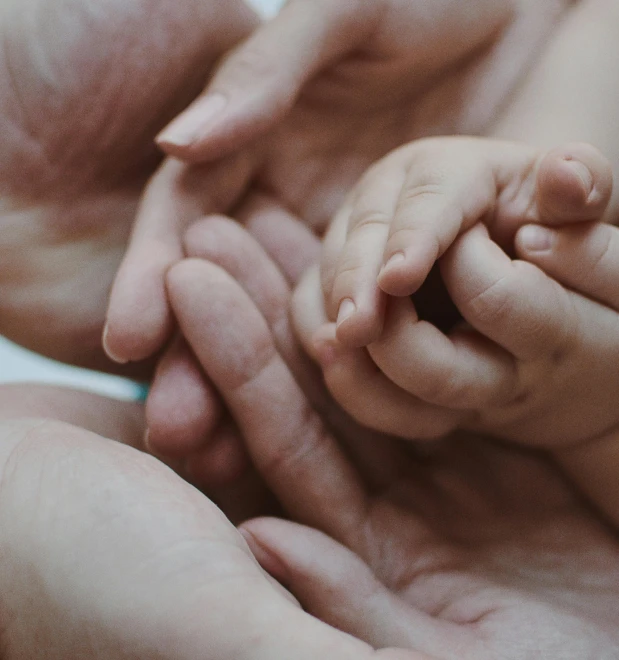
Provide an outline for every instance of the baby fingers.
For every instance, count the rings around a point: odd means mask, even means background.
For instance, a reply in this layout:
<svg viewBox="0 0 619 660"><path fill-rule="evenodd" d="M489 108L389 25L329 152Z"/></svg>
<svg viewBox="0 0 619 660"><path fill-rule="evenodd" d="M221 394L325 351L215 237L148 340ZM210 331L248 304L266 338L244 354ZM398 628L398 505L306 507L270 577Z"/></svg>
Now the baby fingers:
<svg viewBox="0 0 619 660"><path fill-rule="evenodd" d="M543 269L546 273L564 285L575 291L609 306L619 312L619 229L607 224L597 223L554 229L533 225L524 226L516 236L516 248L519 255Z"/></svg>

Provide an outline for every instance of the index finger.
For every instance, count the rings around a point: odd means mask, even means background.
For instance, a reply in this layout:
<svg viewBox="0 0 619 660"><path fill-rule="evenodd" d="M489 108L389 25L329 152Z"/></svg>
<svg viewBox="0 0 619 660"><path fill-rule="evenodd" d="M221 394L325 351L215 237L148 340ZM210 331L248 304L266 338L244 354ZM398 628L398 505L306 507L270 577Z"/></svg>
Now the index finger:
<svg viewBox="0 0 619 660"><path fill-rule="evenodd" d="M290 0L276 18L265 24L228 56L203 94L159 135L158 144L166 152L187 161L197 162L217 158L243 146L248 141L265 133L286 115L295 102L305 84L326 64L352 50L368 35L380 17L383 1L346 0L342 3L331 0Z"/></svg>
<svg viewBox="0 0 619 660"><path fill-rule="evenodd" d="M256 467L289 512L302 521L349 540L359 527L367 511L367 495L355 471L306 399L277 350L266 322L244 290L221 268L203 261L188 259L172 268L167 278L170 301L184 335L238 422Z"/></svg>

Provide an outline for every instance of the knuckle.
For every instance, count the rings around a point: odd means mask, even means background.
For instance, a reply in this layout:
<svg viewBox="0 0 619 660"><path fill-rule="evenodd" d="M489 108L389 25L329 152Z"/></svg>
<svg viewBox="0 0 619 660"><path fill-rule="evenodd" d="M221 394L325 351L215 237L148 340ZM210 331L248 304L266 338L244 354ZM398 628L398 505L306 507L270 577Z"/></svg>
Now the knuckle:
<svg viewBox="0 0 619 660"><path fill-rule="evenodd" d="M371 231L382 230L391 223L391 216L381 211L368 210L361 212L352 218L349 232L349 236L355 234Z"/></svg>
<svg viewBox="0 0 619 660"><path fill-rule="evenodd" d="M264 46L253 43L247 43L230 55L226 64L225 74L228 81L233 82L243 82L249 80L253 82L257 80L263 81L277 75L278 69L270 54Z"/></svg>
<svg viewBox="0 0 619 660"><path fill-rule="evenodd" d="M608 225L601 225L598 232L599 239L595 241L592 247L590 266L590 273L596 275L601 275L604 277L610 265L616 264L616 257L619 253L619 243L617 233Z"/></svg>
<svg viewBox="0 0 619 660"><path fill-rule="evenodd" d="M271 337L266 333L262 337L254 339L247 348L247 352L238 353L234 362L230 362L226 371L226 390L231 394L235 395L246 389L253 387L261 378L264 374L277 365L279 359L279 355Z"/></svg>
<svg viewBox="0 0 619 660"><path fill-rule="evenodd" d="M308 403L304 403L296 424L289 430L287 437L296 440L282 443L275 455L264 458L260 466L260 470L267 480L273 479L275 482L281 474L287 474L302 473L307 467L317 465L323 455L327 461L330 454L331 440L319 416Z"/></svg>
<svg viewBox="0 0 619 660"><path fill-rule="evenodd" d="M425 204L427 202L433 203L438 200L442 200L445 193L445 188L440 182L428 182L413 186L402 191L400 202L400 206L417 205Z"/></svg>
<svg viewBox="0 0 619 660"><path fill-rule="evenodd" d="M499 324L503 324L511 318L514 306L514 284L513 277L506 275L494 281L463 303L463 308L467 310L468 314L474 318L476 322L485 326Z"/></svg>

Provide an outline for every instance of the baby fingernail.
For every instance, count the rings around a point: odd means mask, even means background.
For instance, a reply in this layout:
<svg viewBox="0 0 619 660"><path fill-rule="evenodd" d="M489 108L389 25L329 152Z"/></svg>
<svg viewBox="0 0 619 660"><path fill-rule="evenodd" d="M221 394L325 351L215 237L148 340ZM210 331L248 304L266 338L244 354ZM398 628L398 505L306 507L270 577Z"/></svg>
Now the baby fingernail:
<svg viewBox="0 0 619 660"><path fill-rule="evenodd" d="M221 94L211 94L199 99L186 111L168 125L156 138L157 143L163 145L167 144L180 147L188 147L207 133L209 126L222 112L227 104L227 99Z"/></svg>
<svg viewBox="0 0 619 660"><path fill-rule="evenodd" d="M340 304L338 311L337 319L336 323L338 326L355 313L357 309L355 304L353 300L349 298L345 298Z"/></svg>
<svg viewBox="0 0 619 660"><path fill-rule="evenodd" d="M553 236L549 230L544 227L537 225L527 225L520 230L518 238L522 246L527 250L532 252L549 250L551 248Z"/></svg>
<svg viewBox="0 0 619 660"><path fill-rule="evenodd" d="M579 161L573 160L567 160L566 162L572 171L581 181L586 191L587 197L590 195L593 189L593 177L589 168Z"/></svg>
<svg viewBox="0 0 619 660"><path fill-rule="evenodd" d="M406 255L402 252L397 252L389 258L389 259L383 266L381 270L381 274L391 269L399 264L404 261Z"/></svg>

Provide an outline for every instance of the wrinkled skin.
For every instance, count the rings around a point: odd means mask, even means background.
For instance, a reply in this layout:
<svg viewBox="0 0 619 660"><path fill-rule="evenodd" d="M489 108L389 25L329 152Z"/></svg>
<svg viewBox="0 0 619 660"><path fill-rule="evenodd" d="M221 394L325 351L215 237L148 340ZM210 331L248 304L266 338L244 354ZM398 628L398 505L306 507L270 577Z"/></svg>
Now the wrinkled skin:
<svg viewBox="0 0 619 660"><path fill-rule="evenodd" d="M0 602L3 614L2 653L7 660L64 660L70 657L184 660L281 659L427 660L426 648L439 660L555 658L561 660L608 660L617 657L618 577L619 542L540 455L522 454L475 439L460 438L426 457L409 456L392 488L365 500L368 509L351 526L349 512L331 498L325 513L316 457L311 451L267 474L276 487L290 468L304 479L279 491L291 509L301 488L310 506L322 509L321 524L365 559L380 582L368 575L362 561L318 532L282 521L262 519L246 524L244 534L259 561L294 592L308 611L362 638L356 641L309 618L259 570L241 536L211 502L153 459L139 451L142 419L138 407L70 391L5 386L0 393L0 460L2 464ZM250 433L250 442L274 448L267 462L275 467L280 450L292 457L289 429L273 416L266 445ZM258 405L270 413L274 402L267 392ZM301 426L295 446L310 438L312 431ZM248 420L262 416L246 399ZM239 394L231 389L224 393L232 402ZM386 594L381 582L397 595Z"/></svg>
<svg viewBox="0 0 619 660"><path fill-rule="evenodd" d="M375 645L414 648L449 660L544 658L614 658L619 650L618 557L615 535L591 517L590 511L543 456L529 455L461 436L421 460L413 460L394 485L372 499L367 514L360 517L358 527L338 536L355 554L314 532L270 519L258 520L247 525L258 541L258 557L264 557L263 564L295 594L306 609L328 622Z"/></svg>
<svg viewBox="0 0 619 660"><path fill-rule="evenodd" d="M256 25L257 20L240 0L222 2L115 0L79 0L10 2L0 8L0 125L3 137L0 174L0 327L2 333L31 348L60 359L96 367L111 368L99 346L109 287L125 247L142 189L161 159L153 143L154 135L196 95L217 58Z"/></svg>
<svg viewBox="0 0 619 660"><path fill-rule="evenodd" d="M271 329L238 282L240 274L192 258L176 266L169 274L170 297L186 337L238 423L254 463L294 519L319 528L344 545L294 524L262 519L245 524L251 546L264 567L281 580L311 613L377 647L411 648L438 658L458 659L614 658L619 650L618 551L615 534L597 518L548 459L541 453L522 452L470 435L460 435L437 446L412 449L386 443L379 459L358 471L313 414L276 349Z"/></svg>
<svg viewBox="0 0 619 660"><path fill-rule="evenodd" d="M455 133L478 134L488 131L571 2L558 0L542 4L525 0L481 0L466 5L448 0L432 4L395 0L291 1L273 23L265 26L226 58L205 92L225 97L228 106L216 110L193 144L179 146L160 136L160 145L169 155L195 165L192 170L168 159L148 186L132 241L113 288L108 316L107 351L121 361L143 359L161 348L174 326L163 285L165 271L182 256L183 231L202 214L231 213L230 198L267 191L279 213L292 213L321 234L344 198L367 167L393 149L420 136ZM222 175L229 189L222 193ZM226 165L220 159L229 155Z"/></svg>

